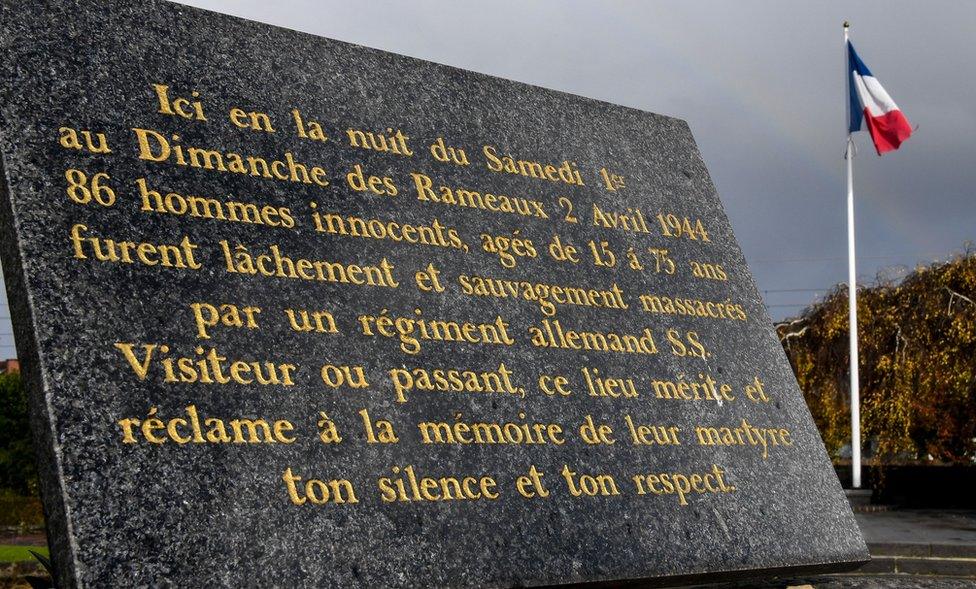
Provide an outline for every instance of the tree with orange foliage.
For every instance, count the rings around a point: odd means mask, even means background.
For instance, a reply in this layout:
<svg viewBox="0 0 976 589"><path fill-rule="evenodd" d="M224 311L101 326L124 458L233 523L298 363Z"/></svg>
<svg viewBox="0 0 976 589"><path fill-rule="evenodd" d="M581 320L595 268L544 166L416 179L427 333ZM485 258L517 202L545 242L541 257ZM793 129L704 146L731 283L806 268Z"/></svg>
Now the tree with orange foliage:
<svg viewBox="0 0 976 589"><path fill-rule="evenodd" d="M971 463L976 457L976 252L969 251L949 261L918 268L899 283L884 282L858 289L858 303L862 432L874 444L876 460L887 462L922 460L944 462ZM806 309L798 318L777 324L777 331L811 411L832 456L850 440L848 317L847 287L839 284L820 302Z"/></svg>

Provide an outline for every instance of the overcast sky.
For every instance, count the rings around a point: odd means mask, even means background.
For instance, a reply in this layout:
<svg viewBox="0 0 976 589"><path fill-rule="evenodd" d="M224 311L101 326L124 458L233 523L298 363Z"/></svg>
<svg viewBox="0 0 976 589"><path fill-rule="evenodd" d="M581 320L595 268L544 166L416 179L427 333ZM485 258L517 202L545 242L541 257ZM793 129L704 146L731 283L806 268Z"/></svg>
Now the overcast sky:
<svg viewBox="0 0 976 589"><path fill-rule="evenodd" d="M976 67L973 45L976 28L976 2L900 1L845 2L769 1L701 2L538 0L321 1L317 0L189 0L187 4L685 119L691 126L745 254L774 319L798 313L824 289L847 279L844 147L846 123L842 21L852 21L852 38L862 58L918 130L900 150L878 159L865 132L858 134L859 157L855 159L859 281L872 281L881 269L896 277L909 268L957 253L976 236ZM0 328L0 356L12 356L9 319L2 318Z"/></svg>

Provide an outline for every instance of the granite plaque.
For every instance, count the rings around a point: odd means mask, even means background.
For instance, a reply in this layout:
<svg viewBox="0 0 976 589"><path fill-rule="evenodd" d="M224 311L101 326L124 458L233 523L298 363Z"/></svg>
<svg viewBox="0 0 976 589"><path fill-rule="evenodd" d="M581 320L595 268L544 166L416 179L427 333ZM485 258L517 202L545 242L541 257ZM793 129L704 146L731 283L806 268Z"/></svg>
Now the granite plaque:
<svg viewBox="0 0 976 589"><path fill-rule="evenodd" d="M18 347L27 374L52 554L62 586L284 587L299 586L528 586L638 579L661 583L852 568L869 556L686 123L680 120L159 1L66 1L2 4L0 145L3 155L2 252Z"/></svg>

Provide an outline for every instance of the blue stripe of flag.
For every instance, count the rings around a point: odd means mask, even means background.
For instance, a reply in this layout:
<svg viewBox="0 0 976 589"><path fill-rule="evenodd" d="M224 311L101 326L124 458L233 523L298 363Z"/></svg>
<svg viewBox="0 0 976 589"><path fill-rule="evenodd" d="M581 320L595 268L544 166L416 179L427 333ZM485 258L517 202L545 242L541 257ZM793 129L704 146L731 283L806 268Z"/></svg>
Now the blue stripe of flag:
<svg viewBox="0 0 976 589"><path fill-rule="evenodd" d="M861 76L872 76L870 71L857 54L851 42L849 40L847 45L848 53L848 72L849 108L849 132L853 133L861 130L864 106L861 103L857 94L854 78L855 73Z"/></svg>

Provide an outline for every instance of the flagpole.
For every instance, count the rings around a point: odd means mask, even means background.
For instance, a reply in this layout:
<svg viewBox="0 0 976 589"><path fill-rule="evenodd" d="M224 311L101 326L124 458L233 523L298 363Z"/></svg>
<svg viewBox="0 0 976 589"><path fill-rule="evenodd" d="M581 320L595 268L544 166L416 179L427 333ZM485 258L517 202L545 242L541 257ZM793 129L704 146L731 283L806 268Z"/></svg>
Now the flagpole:
<svg viewBox="0 0 976 589"><path fill-rule="evenodd" d="M855 228L854 217L853 164L854 153L852 135L849 128L845 155L847 175L848 256L849 260L849 278L848 282L849 296L850 384L851 436L852 486L855 490L861 488L861 448L859 398L858 349L856 286ZM848 51L849 33L849 23L844 21L845 59ZM848 86L850 83L850 64L845 62ZM853 114L849 113L848 122ZM847 103L850 110L850 98Z"/></svg>

